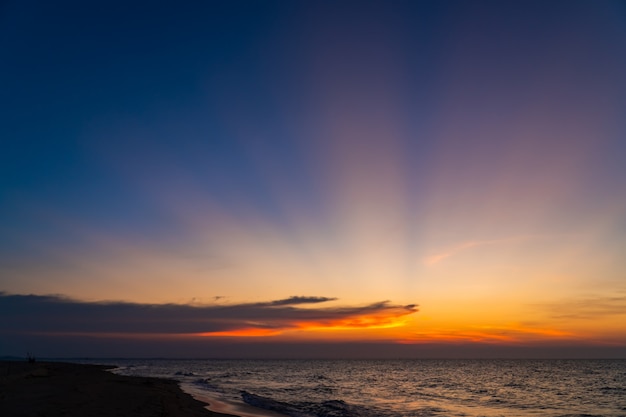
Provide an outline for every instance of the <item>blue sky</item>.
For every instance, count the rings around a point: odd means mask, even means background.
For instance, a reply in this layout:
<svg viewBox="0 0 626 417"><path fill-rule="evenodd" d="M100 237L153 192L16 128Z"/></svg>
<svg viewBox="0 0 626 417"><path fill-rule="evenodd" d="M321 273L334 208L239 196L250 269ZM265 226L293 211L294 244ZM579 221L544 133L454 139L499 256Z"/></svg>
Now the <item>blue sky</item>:
<svg viewBox="0 0 626 417"><path fill-rule="evenodd" d="M78 303L100 302L193 305L247 305L298 296L331 298L331 309L376 305L387 300L394 306L420 304L419 311L383 330L338 333L280 334L284 339L384 341L391 343L480 342L626 344L621 308L625 306L626 186L626 6L621 1L495 1L185 2L6 2L0 6L0 290L7 294L68 297ZM589 301L597 306L577 315L572 311ZM602 324L595 330L589 314Z"/></svg>

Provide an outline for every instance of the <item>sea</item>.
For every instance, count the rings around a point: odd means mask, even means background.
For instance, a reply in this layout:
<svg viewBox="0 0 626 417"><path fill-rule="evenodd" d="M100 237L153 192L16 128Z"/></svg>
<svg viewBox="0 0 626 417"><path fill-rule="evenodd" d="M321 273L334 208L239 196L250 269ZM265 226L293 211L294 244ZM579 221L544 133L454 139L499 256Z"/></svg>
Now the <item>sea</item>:
<svg viewBox="0 0 626 417"><path fill-rule="evenodd" d="M421 417L427 416L466 417L490 416L523 417L549 416L554 417L626 416L626 360L316 360L215 360L117 359L89 361L116 366L113 372L125 375L162 377L178 380L184 390L211 405L210 409L246 417L274 416L307 417Z"/></svg>

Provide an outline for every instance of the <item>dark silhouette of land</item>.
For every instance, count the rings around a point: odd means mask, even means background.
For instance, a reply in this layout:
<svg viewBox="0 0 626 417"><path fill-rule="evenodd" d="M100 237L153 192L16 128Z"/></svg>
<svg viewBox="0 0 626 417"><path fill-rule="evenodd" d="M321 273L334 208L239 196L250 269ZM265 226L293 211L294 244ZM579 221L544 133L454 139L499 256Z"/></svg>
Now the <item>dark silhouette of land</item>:
<svg viewBox="0 0 626 417"><path fill-rule="evenodd" d="M106 371L107 366L51 362L32 362L0 361L0 416L7 417L17 416L76 417L105 417L122 416L153 417L224 417L229 415L212 412L204 408L206 404L196 400L181 390L175 381L155 378L120 376Z"/></svg>

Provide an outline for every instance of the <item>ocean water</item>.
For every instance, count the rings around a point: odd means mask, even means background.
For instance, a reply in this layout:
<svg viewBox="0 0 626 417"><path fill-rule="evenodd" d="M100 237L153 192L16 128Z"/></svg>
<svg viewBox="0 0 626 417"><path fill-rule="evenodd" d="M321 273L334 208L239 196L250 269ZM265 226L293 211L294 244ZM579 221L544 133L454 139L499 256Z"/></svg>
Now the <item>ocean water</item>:
<svg viewBox="0 0 626 417"><path fill-rule="evenodd" d="M200 397L231 405L246 403L255 407L248 410L269 410L293 417L337 417L498 416L516 417L545 416L626 416L626 360L329 360L112 360L101 362L118 366L115 372L128 375L167 377L179 380L184 389Z"/></svg>

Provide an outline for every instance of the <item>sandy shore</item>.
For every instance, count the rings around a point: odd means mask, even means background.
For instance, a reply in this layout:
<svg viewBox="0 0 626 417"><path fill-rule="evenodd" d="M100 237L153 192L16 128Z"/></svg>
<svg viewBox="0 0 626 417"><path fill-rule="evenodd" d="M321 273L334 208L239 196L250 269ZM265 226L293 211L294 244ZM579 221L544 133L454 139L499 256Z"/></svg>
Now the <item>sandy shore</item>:
<svg viewBox="0 0 626 417"><path fill-rule="evenodd" d="M233 416L210 411L205 408L206 404L196 400L181 390L175 381L154 378L121 376L107 372L105 366L49 362L39 362L32 364L22 362L0 361L0 416L7 417L19 416L74 417L110 417L114 416L143 417L204 417Z"/></svg>

